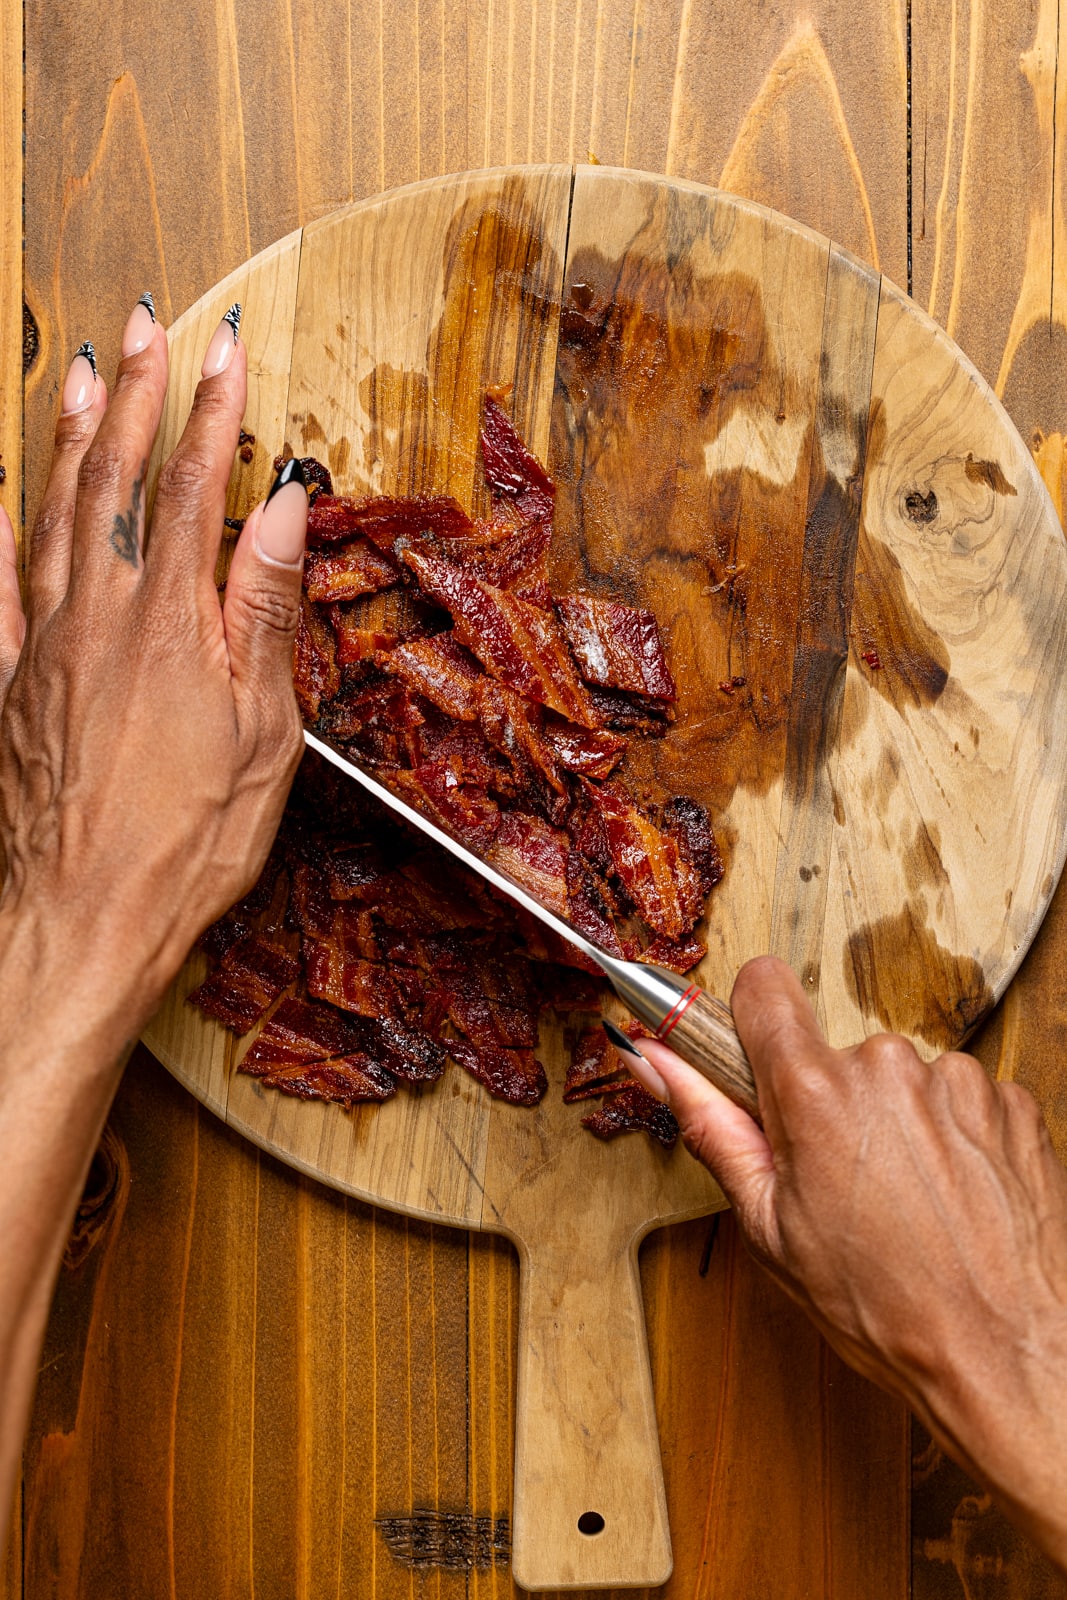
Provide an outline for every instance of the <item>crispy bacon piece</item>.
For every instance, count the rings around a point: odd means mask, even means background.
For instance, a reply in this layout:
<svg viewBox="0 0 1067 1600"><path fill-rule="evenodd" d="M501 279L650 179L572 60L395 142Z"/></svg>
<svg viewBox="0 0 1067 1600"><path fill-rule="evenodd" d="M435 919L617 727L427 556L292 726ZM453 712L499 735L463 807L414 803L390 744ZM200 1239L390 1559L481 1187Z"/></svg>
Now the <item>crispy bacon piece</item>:
<svg viewBox="0 0 1067 1600"><path fill-rule="evenodd" d="M581 1032L574 1044L564 1086L563 1098L567 1104L620 1090L633 1081L628 1074L624 1075L619 1056L601 1024Z"/></svg>
<svg viewBox="0 0 1067 1600"><path fill-rule="evenodd" d="M484 1044L475 1045L465 1040L450 1040L447 1046L449 1055L494 1096L517 1105L531 1106L539 1102L547 1089L547 1079L543 1068L531 1049L506 1049Z"/></svg>
<svg viewBox="0 0 1067 1600"><path fill-rule="evenodd" d="M668 701L676 700L676 687L666 662L656 619L649 611L585 595L567 595L557 599L556 606L563 631L585 682L604 687Z"/></svg>
<svg viewBox="0 0 1067 1600"><path fill-rule="evenodd" d="M330 607L330 617L336 639L336 659L341 668L369 663L381 668L387 667L399 642L399 635L395 632L362 626L359 620L342 605Z"/></svg>
<svg viewBox="0 0 1067 1600"><path fill-rule="evenodd" d="M595 961L522 908L514 906L513 911L516 926L521 936L525 954L533 961L571 969L579 973L602 977L602 970Z"/></svg>
<svg viewBox="0 0 1067 1600"><path fill-rule="evenodd" d="M585 788L601 819L614 870L645 921L656 931L672 941L689 932L702 912L703 901L698 874L680 854L672 836L662 832L636 808L625 791L612 781L598 786L586 781Z"/></svg>
<svg viewBox="0 0 1067 1600"><path fill-rule="evenodd" d="M204 952L213 963L218 963L232 947L252 933L252 923L233 915L232 911L210 925L201 935L197 942L197 947Z"/></svg>
<svg viewBox="0 0 1067 1600"><path fill-rule="evenodd" d="M662 737L673 719L673 707L669 701L635 696L623 691L589 685L588 694L598 718L598 725L616 732L636 734L646 737Z"/></svg>
<svg viewBox="0 0 1067 1600"><path fill-rule="evenodd" d="M479 575L489 584L502 589L511 589L521 581L529 579L536 568L543 563L551 544L552 528L550 520L540 520L519 527L498 543L483 550L473 559L464 553L464 564L476 567ZM532 595L524 593L522 597L546 610L541 593L548 590L542 581Z"/></svg>
<svg viewBox="0 0 1067 1600"><path fill-rule="evenodd" d="M249 935L226 950L219 967L195 990L187 997L187 1001L240 1035L247 1032L263 1017L274 1002L299 975L299 963L284 949Z"/></svg>
<svg viewBox="0 0 1067 1600"><path fill-rule="evenodd" d="M310 994L341 1009L365 1017L399 1020L403 1014L396 985L385 967L350 953L343 943L322 942L304 939L303 952L306 983Z"/></svg>
<svg viewBox="0 0 1067 1600"><path fill-rule="evenodd" d="M469 848L485 852L500 822L500 810L482 787L462 782L446 759L425 761L411 770L394 770L389 777L390 785L410 804Z"/></svg>
<svg viewBox="0 0 1067 1600"><path fill-rule="evenodd" d="M294 651L294 686L299 707L306 723L317 722L323 702L331 700L340 689L340 670L337 664L334 637L328 623L305 596L302 600Z"/></svg>
<svg viewBox="0 0 1067 1600"><path fill-rule="evenodd" d="M528 963L518 956L504 963L487 957L446 974L439 985L448 1019L474 1044L506 1048L532 1048L537 1042L537 990Z"/></svg>
<svg viewBox="0 0 1067 1600"><path fill-rule="evenodd" d="M390 665L412 692L420 693L442 712L455 719L468 722L477 720L481 699L481 685L485 678L472 655L460 645L453 634L446 633L408 641L391 653Z"/></svg>
<svg viewBox="0 0 1067 1600"><path fill-rule="evenodd" d="M553 722L545 724L545 739L555 753L561 766L576 775L601 779L608 777L617 765L626 749L628 741L621 735L604 730L590 730Z"/></svg>
<svg viewBox="0 0 1067 1600"><path fill-rule="evenodd" d="M651 942L640 957L642 961L661 966L682 974L687 973L701 961L707 953L707 945L691 934L681 940L673 941L659 936Z"/></svg>
<svg viewBox="0 0 1067 1600"><path fill-rule="evenodd" d="M656 1099L638 1083L632 1081L621 1085L600 1109L582 1118L582 1125L599 1138L609 1140L624 1132L641 1130L648 1133L667 1149L673 1147L678 1135L678 1124L668 1107Z"/></svg>
<svg viewBox="0 0 1067 1600"><path fill-rule="evenodd" d="M524 521L551 520L554 511L555 485L541 464L522 441L511 419L491 394L485 401L481 434L481 443L486 482L494 496L512 500Z"/></svg>
<svg viewBox="0 0 1067 1600"><path fill-rule="evenodd" d="M303 585L309 599L317 603L348 601L399 582L400 572L390 556L364 538L344 545L339 549L327 551L309 550L305 562Z"/></svg>
<svg viewBox="0 0 1067 1600"><path fill-rule="evenodd" d="M586 938L610 954L625 960L629 952L620 939L604 897L602 886L587 864L578 853L572 851L568 857L566 871L567 893L567 917L573 927Z"/></svg>
<svg viewBox="0 0 1067 1600"><path fill-rule="evenodd" d="M705 807L691 797L679 796L670 800L663 809L662 818L663 826L675 839L681 853L697 874L702 894L706 897L723 876L724 868L714 835L709 815Z"/></svg>
<svg viewBox="0 0 1067 1600"><path fill-rule="evenodd" d="M567 865L569 842L565 833L534 816L512 811L503 815L487 855L488 860L530 891L538 901L559 916L566 919L568 912Z"/></svg>
<svg viewBox="0 0 1067 1600"><path fill-rule="evenodd" d="M429 533L439 538L466 537L473 531L474 523L453 498L447 496L373 497L358 501L323 493L317 496L309 509L307 534L310 547L347 540L361 533L381 547L390 551L398 539Z"/></svg>
<svg viewBox="0 0 1067 1600"><path fill-rule="evenodd" d="M458 641L470 648L492 675L522 694L588 729L599 725L594 706L580 680L555 617L505 591L496 588L444 560L410 548L403 551L403 560L416 576L424 592L445 606L453 616Z"/></svg>
<svg viewBox="0 0 1067 1600"><path fill-rule="evenodd" d="M395 1093L395 1079L362 1048L366 1030L331 1007L289 998L278 1007L240 1064L239 1070L291 1095L335 1101L347 1105L366 1100L382 1101Z"/></svg>

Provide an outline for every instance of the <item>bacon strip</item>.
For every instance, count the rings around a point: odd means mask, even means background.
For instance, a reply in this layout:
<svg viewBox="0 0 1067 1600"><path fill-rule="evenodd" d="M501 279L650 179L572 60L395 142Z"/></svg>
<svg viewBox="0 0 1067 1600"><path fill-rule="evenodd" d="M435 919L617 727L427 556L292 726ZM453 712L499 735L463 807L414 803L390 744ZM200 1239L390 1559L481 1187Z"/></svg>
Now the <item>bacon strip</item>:
<svg viewBox="0 0 1067 1600"><path fill-rule="evenodd" d="M613 689L671 701L676 699L676 687L665 658L657 622L651 612L585 595L566 595L555 601L563 631L585 682Z"/></svg>
<svg viewBox="0 0 1067 1600"><path fill-rule="evenodd" d="M568 914L567 863L569 852L569 842L565 833L534 816L513 811L503 815L487 855L488 860L530 891L539 902L565 919Z"/></svg>
<svg viewBox="0 0 1067 1600"><path fill-rule="evenodd" d="M627 1131L645 1131L667 1149L673 1147L679 1131L677 1122L669 1108L650 1094L638 1083L632 1081L617 1089L599 1110L582 1118L582 1125L599 1138L609 1140Z"/></svg>
<svg viewBox="0 0 1067 1600"><path fill-rule="evenodd" d="M399 570L388 555L366 540L357 540L329 552L309 550L305 560L303 582L308 598L317 603L346 601L390 586L399 580Z"/></svg>
<svg viewBox="0 0 1067 1600"><path fill-rule="evenodd" d="M308 544L312 547L349 539L362 533L383 548L391 549L398 539L429 533L440 538L469 537L475 525L455 500L447 496L371 497L361 501L320 493L309 507L307 531Z"/></svg>
<svg viewBox="0 0 1067 1600"><path fill-rule="evenodd" d="M424 592L444 605L453 616L457 638L476 655L491 674L520 693L584 727L593 729L599 725L593 704L578 677L556 618L505 590L498 589L443 560L413 549L404 549L402 558L417 578Z"/></svg>
<svg viewBox="0 0 1067 1600"><path fill-rule="evenodd" d="M481 440L486 482L494 495L512 500L525 521L550 520L554 511L555 485L539 461L526 447L509 416L495 398L487 396L484 407Z"/></svg>
<svg viewBox="0 0 1067 1600"><path fill-rule="evenodd" d="M627 793L613 782L597 785L585 782L586 792L599 813L614 869L646 923L667 938L675 941L690 930L702 911L703 899L696 871L681 856L673 838L659 829L633 805Z"/></svg>
<svg viewBox="0 0 1067 1600"><path fill-rule="evenodd" d="M317 1098L351 1105L358 1101L382 1101L395 1093L395 1080L362 1049L364 1032L332 1008L291 998L280 1005L244 1057L239 1070L289 1094L308 1099Z"/></svg>
<svg viewBox="0 0 1067 1600"><path fill-rule="evenodd" d="M574 1044L565 1082L563 1096L565 1103L571 1103L620 1090L633 1081L628 1074L624 1077L620 1059L601 1024L581 1032Z"/></svg>
<svg viewBox="0 0 1067 1600"><path fill-rule="evenodd" d="M451 1057L494 1096L517 1105L532 1106L542 1098L547 1088L547 1080L543 1067L530 1049L503 1049L484 1044L475 1045L465 1040L451 1040L447 1048Z"/></svg>
<svg viewBox="0 0 1067 1600"><path fill-rule="evenodd" d="M287 987L295 982L299 974L299 963L284 949L249 935L234 944L226 951L218 968L188 997L186 1003L194 1005L238 1034L248 1032L265 1014Z"/></svg>

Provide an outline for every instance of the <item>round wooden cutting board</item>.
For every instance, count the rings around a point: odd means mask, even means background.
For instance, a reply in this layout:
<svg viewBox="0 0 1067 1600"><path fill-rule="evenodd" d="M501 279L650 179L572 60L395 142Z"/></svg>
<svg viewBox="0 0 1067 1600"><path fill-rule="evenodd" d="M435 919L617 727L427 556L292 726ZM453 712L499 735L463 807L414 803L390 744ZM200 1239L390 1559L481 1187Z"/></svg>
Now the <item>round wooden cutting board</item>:
<svg viewBox="0 0 1067 1600"><path fill-rule="evenodd" d="M339 492L450 492L467 506L484 507L477 429L486 386L510 384L516 426L559 483L552 588L608 592L657 614L680 691L680 717L668 737L628 756L639 785L655 795L691 793L710 806L727 869L710 902L703 983L725 997L743 960L771 948L801 973L833 1042L886 1028L909 1034L928 1055L959 1042L1003 990L1037 928L1062 865L1067 804L1067 550L1033 462L993 394L948 338L896 289L813 231L723 193L626 171L549 166L469 174L410 187L321 219L256 258L195 305L171 330L173 373L159 454L176 443L210 334L230 300L243 301L255 453L233 470L231 513L242 516L269 488L272 457L284 447L327 460ZM233 1071L244 1045L182 1003L204 970L193 956L145 1036L152 1050L202 1101L263 1147L349 1193L426 1218L507 1233L521 1251L522 1289L513 1562L516 1581L531 1589L659 1584L671 1562L636 1265L636 1245L651 1228L721 1206L720 1192L680 1146L669 1154L636 1134L603 1146L579 1127L583 1107L562 1105L563 1032L545 1028L541 1049L552 1087L535 1112L499 1103L456 1067L433 1088L353 1111L290 1100ZM584 1512L604 1518L595 1536L578 1530Z"/></svg>

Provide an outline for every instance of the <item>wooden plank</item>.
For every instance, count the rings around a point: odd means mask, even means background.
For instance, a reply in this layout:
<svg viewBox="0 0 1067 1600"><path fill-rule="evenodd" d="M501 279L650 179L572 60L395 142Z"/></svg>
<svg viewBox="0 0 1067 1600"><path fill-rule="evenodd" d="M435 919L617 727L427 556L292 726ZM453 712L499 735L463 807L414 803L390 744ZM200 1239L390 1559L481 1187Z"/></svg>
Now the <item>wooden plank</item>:
<svg viewBox="0 0 1067 1600"><path fill-rule="evenodd" d="M1067 413L1067 310L1062 263L1067 260L1063 189L1067 75L1060 76L1064 7L1058 0L950 7L917 0L912 9L914 149L924 151L916 172L913 241L916 297L946 326L1002 398L1040 470L1061 520L1065 510ZM913 1506L913 1587L915 1600L939 1600L954 1587L973 1588L995 1565L1004 1594L1049 1597L1067 1596L1067 1585L916 1425ZM1067 1019L1064 1012L1062 970L1067 931L1067 884L1062 879L1037 940L994 1016L972 1046L991 1072L1024 1083L1036 1094L1059 1152L1067 1158ZM988 227L993 216L1011 218L1008 226Z"/></svg>

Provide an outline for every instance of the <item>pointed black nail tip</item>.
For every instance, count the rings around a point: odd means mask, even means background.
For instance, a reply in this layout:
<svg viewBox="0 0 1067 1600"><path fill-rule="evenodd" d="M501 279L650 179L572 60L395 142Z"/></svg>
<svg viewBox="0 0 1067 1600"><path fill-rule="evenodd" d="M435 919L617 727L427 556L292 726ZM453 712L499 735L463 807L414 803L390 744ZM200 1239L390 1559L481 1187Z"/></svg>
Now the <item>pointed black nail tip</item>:
<svg viewBox="0 0 1067 1600"><path fill-rule="evenodd" d="M286 461L279 470L267 497L267 504L280 489L291 483L299 484L306 492L307 488L305 475L299 458L293 456Z"/></svg>
<svg viewBox="0 0 1067 1600"><path fill-rule="evenodd" d="M154 325L157 320L153 296L150 291L146 291L139 299L138 304L143 306L147 309Z"/></svg>
<svg viewBox="0 0 1067 1600"><path fill-rule="evenodd" d="M88 360L92 370L94 378L97 376L97 368L94 344L90 341L84 341L79 347L75 354L75 359L80 356Z"/></svg>
<svg viewBox="0 0 1067 1600"><path fill-rule="evenodd" d="M602 1018L602 1024L609 1039L616 1048L623 1052L643 1059L642 1054L626 1034L607 1018Z"/></svg>
<svg viewBox="0 0 1067 1600"><path fill-rule="evenodd" d="M223 319L231 328L235 344L238 340L242 315L242 306L240 302L234 302L224 314Z"/></svg>

